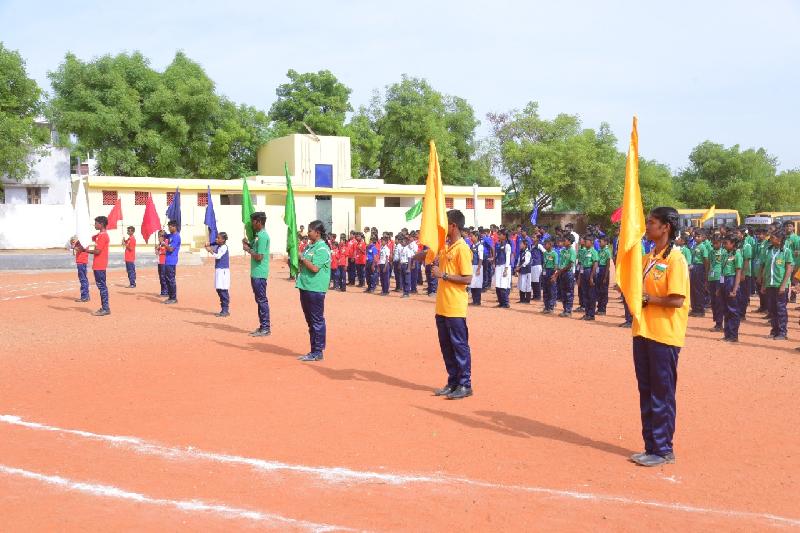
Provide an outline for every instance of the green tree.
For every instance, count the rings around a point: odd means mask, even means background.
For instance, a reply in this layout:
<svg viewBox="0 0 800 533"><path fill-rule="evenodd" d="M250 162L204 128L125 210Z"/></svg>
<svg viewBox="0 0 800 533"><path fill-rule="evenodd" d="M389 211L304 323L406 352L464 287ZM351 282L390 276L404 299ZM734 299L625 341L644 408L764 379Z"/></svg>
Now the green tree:
<svg viewBox="0 0 800 533"><path fill-rule="evenodd" d="M7 49L0 41L0 175L4 174L12 179L21 180L29 175L34 157L44 153L43 146L49 139L49 131L36 125L35 120L42 111L41 91L35 81L27 76L24 61L18 52Z"/></svg>
<svg viewBox="0 0 800 533"><path fill-rule="evenodd" d="M319 135L342 135L344 128L346 113L353 110L349 101L351 90L337 79L330 71L324 70L314 73L299 73L294 70L289 70L287 76L290 81L279 86L276 91L278 98L273 104L269 112L269 118L275 122L287 126L290 133L307 133L304 123Z"/></svg>

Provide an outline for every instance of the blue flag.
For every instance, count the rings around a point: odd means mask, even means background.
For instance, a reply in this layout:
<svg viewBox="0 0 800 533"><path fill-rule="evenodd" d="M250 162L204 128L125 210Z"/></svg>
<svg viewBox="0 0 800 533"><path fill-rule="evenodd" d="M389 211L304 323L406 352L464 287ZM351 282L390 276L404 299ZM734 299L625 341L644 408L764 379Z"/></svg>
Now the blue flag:
<svg viewBox="0 0 800 533"><path fill-rule="evenodd" d="M179 188L176 187L172 203L168 207L166 213L166 217L168 221L172 220L176 222L178 231L180 231L181 227L181 220L180 197L180 193Z"/></svg>
<svg viewBox="0 0 800 533"><path fill-rule="evenodd" d="M531 224L535 225L537 224L539 209L538 202L534 201L533 209L530 216L530 220Z"/></svg>
<svg viewBox="0 0 800 533"><path fill-rule="evenodd" d="M207 204L205 213L204 224L208 227L209 237L209 241L212 245L215 243L217 235L217 227L215 214L209 185L207 195Z"/></svg>

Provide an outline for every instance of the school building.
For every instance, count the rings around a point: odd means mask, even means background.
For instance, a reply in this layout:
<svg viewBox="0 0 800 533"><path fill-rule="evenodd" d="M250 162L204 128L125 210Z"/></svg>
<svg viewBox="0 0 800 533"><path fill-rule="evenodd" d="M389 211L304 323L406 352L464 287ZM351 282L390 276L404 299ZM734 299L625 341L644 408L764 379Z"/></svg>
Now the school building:
<svg viewBox="0 0 800 533"><path fill-rule="evenodd" d="M338 234L375 226L381 231L398 232L401 228L418 229L422 217L406 222L405 212L424 196L424 185L386 185L382 179L352 179L351 172L349 137L321 136L296 134L272 140L261 148L258 154L258 175L246 178L255 210L265 212L267 216L267 230L271 240L271 254L284 254L286 248L287 228L283 221L286 192L284 164L288 165L294 192L298 227L318 218ZM227 232L232 253L243 254L240 243L244 235L241 213L242 195L242 179L231 180L101 176L91 175L82 177L87 192L90 217L108 214L117 200L121 200L123 220L118 229L111 232L111 242L120 248L125 225L135 226L139 248L146 247L140 234L140 227L147 199L151 194L162 224L166 226L166 210L178 187L180 192L182 226L181 233L184 246L192 250L201 250L208 237L204 222L209 187L219 230ZM501 187L445 186L446 207L463 210L469 225L500 224L503 193ZM74 175L72 185L73 197L77 192L78 178Z"/></svg>

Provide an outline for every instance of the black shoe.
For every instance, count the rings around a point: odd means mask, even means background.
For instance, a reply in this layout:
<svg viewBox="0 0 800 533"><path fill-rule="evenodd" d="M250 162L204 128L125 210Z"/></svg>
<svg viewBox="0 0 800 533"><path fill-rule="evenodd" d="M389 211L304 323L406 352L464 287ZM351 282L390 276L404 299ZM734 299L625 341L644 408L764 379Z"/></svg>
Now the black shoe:
<svg viewBox="0 0 800 533"><path fill-rule="evenodd" d="M177 299L171 299L171 298L166 300L162 303L170 305L173 304L178 304Z"/></svg>
<svg viewBox="0 0 800 533"><path fill-rule="evenodd" d="M725 337L721 339L724 342L737 343L739 342L738 338Z"/></svg>
<svg viewBox="0 0 800 533"><path fill-rule="evenodd" d="M215 314L216 317L226 317L230 316L230 313L227 311L222 311L220 312Z"/></svg>
<svg viewBox="0 0 800 533"><path fill-rule="evenodd" d="M136 288L136 285L128 285L130 286L126 286L125 288Z"/></svg>
<svg viewBox="0 0 800 533"><path fill-rule="evenodd" d="M574 309L575 312L585 312L585 308L582 306L577 307L579 308Z"/></svg>
<svg viewBox="0 0 800 533"><path fill-rule="evenodd" d="M565 311L561 313L557 316L564 318L568 318L571 317L571 312L567 312Z"/></svg>
<svg viewBox="0 0 800 533"><path fill-rule="evenodd" d="M402 298L410 298L410 294L404 294L403 293Z"/></svg>
<svg viewBox="0 0 800 533"><path fill-rule="evenodd" d="M634 460L635 463L641 466L647 467L651 467L660 466L666 464L672 464L675 462L675 458L674 454L670 453L663 456L654 454L649 454L641 456Z"/></svg>
<svg viewBox="0 0 800 533"><path fill-rule="evenodd" d="M542 314L552 314L553 312L553 310L551 309L544 309L542 312Z"/></svg>
<svg viewBox="0 0 800 533"><path fill-rule="evenodd" d="M91 300L88 298L81 298L73 300L76 302L83 303L88 302Z"/></svg>
<svg viewBox="0 0 800 533"><path fill-rule="evenodd" d="M448 385L446 385L446 386L440 389L435 389L434 392L434 396L446 396L450 394L455 391L457 387Z"/></svg>
<svg viewBox="0 0 800 533"><path fill-rule="evenodd" d="M782 334L780 334L775 336L774 335L773 340L779 341L777 340L788 340L787 336Z"/></svg>
<svg viewBox="0 0 800 533"><path fill-rule="evenodd" d="M260 328L250 333L249 336L254 337L262 337L269 336L272 332L268 329L262 329Z"/></svg>
<svg viewBox="0 0 800 533"><path fill-rule="evenodd" d="M719 326L715 326L711 328L708 330L711 332L721 332L723 331L723 327Z"/></svg>
<svg viewBox="0 0 800 533"><path fill-rule="evenodd" d="M601 316L605 316L606 314L606 312L604 311L598 311L597 310L596 315Z"/></svg>
<svg viewBox="0 0 800 533"><path fill-rule="evenodd" d="M632 326L632 322L628 322L626 321L619 325L618 327L623 328L631 328Z"/></svg>
<svg viewBox="0 0 800 533"><path fill-rule="evenodd" d="M102 309L100 309L93 313L94 316L105 316L110 315L110 310Z"/></svg>
<svg viewBox="0 0 800 533"><path fill-rule="evenodd" d="M298 358L299 361L308 362L322 361L324 358L322 353L318 352L312 352Z"/></svg>
<svg viewBox="0 0 800 533"><path fill-rule="evenodd" d="M472 389L464 386L458 386L455 390L446 395L447 399L451 400L462 399L467 397L472 396Z"/></svg>
<svg viewBox="0 0 800 533"><path fill-rule="evenodd" d="M581 320L588 321L595 321L595 317L593 316L586 316L586 315L582 317Z"/></svg>

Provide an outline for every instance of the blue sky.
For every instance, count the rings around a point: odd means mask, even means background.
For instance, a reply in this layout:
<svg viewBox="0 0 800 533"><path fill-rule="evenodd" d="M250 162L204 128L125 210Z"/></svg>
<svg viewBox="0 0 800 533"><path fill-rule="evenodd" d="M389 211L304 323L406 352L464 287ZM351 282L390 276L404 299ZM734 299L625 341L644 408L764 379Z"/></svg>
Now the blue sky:
<svg viewBox="0 0 800 533"><path fill-rule="evenodd" d="M204 67L222 93L234 100L268 110L288 69L306 71L328 69L353 90L351 97L354 107L368 102L373 90L397 81L403 73L428 79L437 90L467 98L483 123L478 134L488 134L485 113L523 107L529 101L538 100L542 114L549 118L560 112L579 114L585 127L595 127L607 120L625 150L632 114L639 115L641 155L669 164L674 170L685 166L690 149L703 140L765 148L779 159L781 169L800 168L800 2L791 0L633 2L629 1L426 1L408 0L403 2L333 1L278 2L264 1L103 1L65 2L0 0L0 41L24 55L29 74L48 89L47 72L56 68L68 50L85 59L109 53L140 50L161 70L180 48Z"/></svg>

